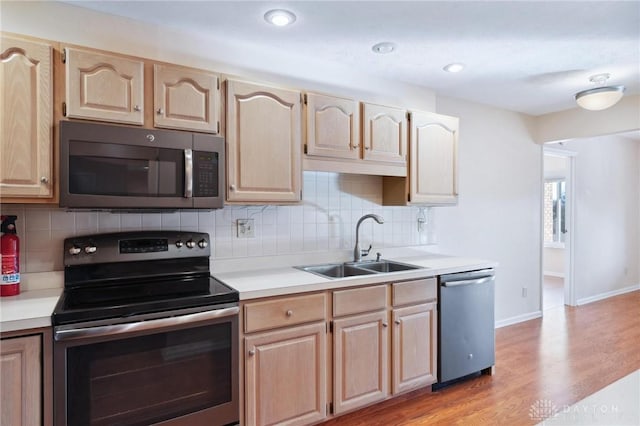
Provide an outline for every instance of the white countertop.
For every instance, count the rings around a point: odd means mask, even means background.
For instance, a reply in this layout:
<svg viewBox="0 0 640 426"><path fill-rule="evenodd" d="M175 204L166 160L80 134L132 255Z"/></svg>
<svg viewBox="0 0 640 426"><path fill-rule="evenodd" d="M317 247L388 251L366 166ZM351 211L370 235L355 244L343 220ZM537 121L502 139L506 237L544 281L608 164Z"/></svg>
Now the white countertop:
<svg viewBox="0 0 640 426"><path fill-rule="evenodd" d="M46 327L51 325L51 315L62 291L61 287L60 288L45 289L25 291L16 296L4 297L0 299L0 331L5 332L19 330L24 330L34 328Z"/></svg>
<svg viewBox="0 0 640 426"><path fill-rule="evenodd" d="M338 279L331 279L290 267L218 273L214 274L216 278L238 290L240 294L240 300L248 300L257 298L331 289L429 277L443 274L497 267L496 262L486 260L448 256L417 251L413 253L405 251L402 255L391 257L387 259L422 267L423 268L391 273L363 275Z"/></svg>
<svg viewBox="0 0 640 426"><path fill-rule="evenodd" d="M496 262L486 260L451 256L431 253L418 249L399 249L389 252L389 256L383 258L422 267L418 269L391 273L375 274L337 279L331 279L297 269L292 266L282 266L249 270L218 272L212 273L216 278L239 291L240 300L248 300L257 298L307 292L429 277L449 273L496 267ZM23 291L20 295L0 298L0 331L4 332L51 326L51 315L62 291L57 283L55 288ZM306 265L325 263L326 262L302 262Z"/></svg>

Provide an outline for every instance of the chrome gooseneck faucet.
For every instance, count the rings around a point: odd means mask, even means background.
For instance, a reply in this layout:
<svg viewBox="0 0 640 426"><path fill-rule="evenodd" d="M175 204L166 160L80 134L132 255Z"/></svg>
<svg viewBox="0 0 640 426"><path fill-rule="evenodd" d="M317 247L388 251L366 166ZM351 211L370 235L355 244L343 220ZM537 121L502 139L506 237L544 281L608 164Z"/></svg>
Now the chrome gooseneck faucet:
<svg viewBox="0 0 640 426"><path fill-rule="evenodd" d="M372 247L371 248L371 244L368 249L364 250L360 249L359 238L359 227L363 221L369 218L374 219L377 223L382 224L384 223L384 219L380 216L375 214L366 214L359 219L356 226L356 240L354 250L354 262L358 262L362 260L362 256L367 256Z"/></svg>

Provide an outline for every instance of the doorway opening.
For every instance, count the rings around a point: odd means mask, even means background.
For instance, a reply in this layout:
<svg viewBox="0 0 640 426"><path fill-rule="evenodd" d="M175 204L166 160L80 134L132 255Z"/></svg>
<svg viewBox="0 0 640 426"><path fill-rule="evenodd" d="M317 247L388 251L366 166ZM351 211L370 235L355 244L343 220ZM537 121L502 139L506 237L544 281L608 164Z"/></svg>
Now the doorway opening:
<svg viewBox="0 0 640 426"><path fill-rule="evenodd" d="M541 306L543 311L555 308L562 308L566 305L575 306L573 280L573 261L572 250L574 238L573 232L574 198L574 159L575 153L558 148L554 146L545 146L543 154L543 193L542 214L543 218L542 243L543 248Z"/></svg>

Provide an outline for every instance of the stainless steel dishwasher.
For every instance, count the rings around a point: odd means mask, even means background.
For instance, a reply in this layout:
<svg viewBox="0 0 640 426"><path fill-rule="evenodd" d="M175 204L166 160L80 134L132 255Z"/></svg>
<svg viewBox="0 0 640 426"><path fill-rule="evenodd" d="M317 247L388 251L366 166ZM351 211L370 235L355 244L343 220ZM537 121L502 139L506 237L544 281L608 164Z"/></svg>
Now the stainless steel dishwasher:
<svg viewBox="0 0 640 426"><path fill-rule="evenodd" d="M494 302L495 273L492 268L460 273L441 275L439 279L438 364L438 383L435 387L441 387L456 379L478 372L492 374L495 363L495 335Z"/></svg>

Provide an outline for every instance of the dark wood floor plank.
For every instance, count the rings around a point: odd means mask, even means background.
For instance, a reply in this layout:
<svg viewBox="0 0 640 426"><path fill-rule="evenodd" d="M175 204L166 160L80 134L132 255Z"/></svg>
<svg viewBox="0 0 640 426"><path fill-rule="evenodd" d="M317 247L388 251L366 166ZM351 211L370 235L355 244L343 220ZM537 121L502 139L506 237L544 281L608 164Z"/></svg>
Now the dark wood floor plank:
<svg viewBox="0 0 640 426"><path fill-rule="evenodd" d="M482 376L430 393L423 389L325 422L323 426L461 425L533 425L540 421L530 416L532 405L541 400L549 400L559 409L577 402L640 368L640 290L579 307L556 308L545 311L543 318L501 328L496 331L496 375Z"/></svg>

